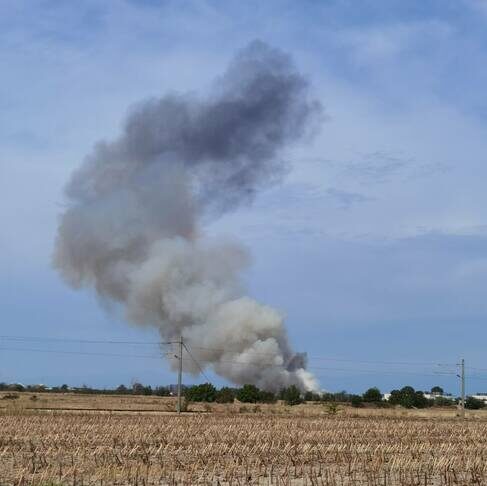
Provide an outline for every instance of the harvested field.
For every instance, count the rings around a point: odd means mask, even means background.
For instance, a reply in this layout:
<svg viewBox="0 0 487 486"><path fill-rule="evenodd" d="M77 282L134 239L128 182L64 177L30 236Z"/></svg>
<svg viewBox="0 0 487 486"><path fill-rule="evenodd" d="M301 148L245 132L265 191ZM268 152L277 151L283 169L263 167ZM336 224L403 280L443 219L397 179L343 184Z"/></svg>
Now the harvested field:
<svg viewBox="0 0 487 486"><path fill-rule="evenodd" d="M184 484L241 485L245 484L274 485L487 485L487 421L480 417L476 420L434 419L379 417L273 415L254 413L240 413L182 415L43 413L23 412L0 414L0 485L161 485Z"/></svg>
<svg viewBox="0 0 487 486"><path fill-rule="evenodd" d="M126 395L104 395L65 393L38 393L22 392L18 393L4 392L0 392L0 411L15 407L25 410L51 410L55 411L59 410L74 411L124 411L129 412L133 411L140 412L174 412L176 405L175 398L169 397ZM9 395L15 397L15 400L7 399Z"/></svg>
<svg viewBox="0 0 487 486"><path fill-rule="evenodd" d="M7 411L20 411L36 412L47 411L61 412L120 413L145 413L164 414L173 413L176 409L176 397L164 397L136 395L62 393L0 392L0 413ZM237 401L233 404L203 403L188 403L188 411L196 412L233 413L242 413L250 412L254 413L296 415L301 416L329 416L329 403L309 402L296 406L286 406L281 402L274 404L244 404ZM337 405L337 414L341 416L345 415L355 417L387 417L402 418L406 417L425 418L454 418L458 415L455 407L419 409L385 408L354 408L341 403ZM487 420L487 409L478 411L467 411L467 417ZM12 393L16 399L7 399Z"/></svg>

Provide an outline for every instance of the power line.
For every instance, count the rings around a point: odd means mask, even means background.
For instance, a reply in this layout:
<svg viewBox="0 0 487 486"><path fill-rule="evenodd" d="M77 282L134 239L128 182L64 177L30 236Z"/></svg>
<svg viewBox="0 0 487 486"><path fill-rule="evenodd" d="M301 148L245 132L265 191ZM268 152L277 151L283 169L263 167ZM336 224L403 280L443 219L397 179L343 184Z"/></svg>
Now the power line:
<svg viewBox="0 0 487 486"><path fill-rule="evenodd" d="M318 356L307 356L307 359L312 360L319 360L339 362L347 362L361 364L370 364L393 365L411 365L426 366L430 365L441 366L456 366L456 363L439 363L434 361L426 362L418 362L396 361L382 361L360 360L356 360L337 358ZM197 346L192 346L193 349L198 349L211 351L228 352L236 352L232 349L218 348L212 348ZM273 353L268 353L254 352L252 351L251 355L274 356L276 355Z"/></svg>
<svg viewBox="0 0 487 486"><path fill-rule="evenodd" d="M51 354L81 355L111 357L135 358L156 359L161 359L161 357L166 356L166 354L162 354L158 356L148 355L133 355L110 353L87 352L77 351L49 350L26 348L18 348L0 347L0 351L12 351L31 352L35 352Z"/></svg>
<svg viewBox="0 0 487 486"><path fill-rule="evenodd" d="M361 368L360 369L354 368L347 368L325 367L310 366L305 369L312 370L324 370L329 371L352 372L379 374L388 374L392 375L403 374L407 374L423 376L432 376L447 375L452 376L456 373L436 372L418 372L399 370L395 371L381 370L369 370ZM260 367L264 366L269 367L286 368L283 364L278 365L270 363L258 363L246 361L219 360L218 363L222 363L235 364L245 366L253 366ZM213 362L209 360L200 360L204 362L211 363Z"/></svg>
<svg viewBox="0 0 487 486"><path fill-rule="evenodd" d="M99 340L21 336L12 336L0 335L0 340L18 342L43 342L89 344L134 345L168 345L179 344L179 341L156 342L116 340ZM164 356L173 357L166 353L158 355L133 355L97 352L55 350L3 347L0 349L4 351L29 352L55 354L97 356L151 359L160 359ZM426 372L403 370L374 370L366 369L310 366L306 369L358 373L365 373L381 375L392 375L405 374L427 376L454 375L456 372ZM423 366L454 366L454 364L427 362L387 361L357 360L316 356L310 357L310 359L338 362L363 364ZM286 368L285 364L261 363L250 361L218 360L219 362L243 366L269 367ZM186 350L203 375L210 381L199 362L195 358L184 343ZM193 345L194 349L232 352L234 350L219 348L207 348ZM252 355L273 356L275 354L256 352ZM472 376L471 378L478 380L487 380L487 378ZM470 369L487 372L485 368L470 368ZM201 360L211 364L212 360Z"/></svg>
<svg viewBox="0 0 487 486"><path fill-rule="evenodd" d="M22 342L50 342L69 343L92 344L119 344L142 345L166 345L177 344L177 341L157 342L126 341L112 340L92 340L82 339L60 338L33 337L21 336L0 336L0 340Z"/></svg>
<svg viewBox="0 0 487 486"><path fill-rule="evenodd" d="M455 366L455 364L431 362L423 362L389 361L380 361L358 360L352 360L346 359L310 356L309 359L322 360L328 361L343 362L348 362L362 364L372 364L395 365L423 366Z"/></svg>
<svg viewBox="0 0 487 486"><path fill-rule="evenodd" d="M207 348L209 347L194 346L193 344L192 348L195 349L223 352L238 353L236 350L227 348ZM275 356L275 353L266 353L254 351L251 352L252 355L263 356Z"/></svg>
<svg viewBox="0 0 487 486"><path fill-rule="evenodd" d="M184 342L183 345L186 350L193 361L198 367L200 371L203 375L208 381L209 382L211 381L205 373L203 369L199 363L194 357Z"/></svg>
<svg viewBox="0 0 487 486"><path fill-rule="evenodd" d="M487 369L485 368L478 368L469 366L469 368L470 370L481 371L487 372Z"/></svg>
<svg viewBox="0 0 487 486"><path fill-rule="evenodd" d="M138 358L147 359L160 359L164 357L174 358L170 353L164 353L160 355L133 355L110 353L75 351L36 349L30 348L23 348L1 347L0 350L4 351L27 352L32 352L52 354L79 355L109 357ZM313 370L321 370L330 371L367 373L372 374L392 375L403 374L426 376L454 375L454 372L424 372L404 370L371 370L360 368L344 368L330 367L310 366L306 369ZM263 366L286 369L284 364L264 363L259 363L248 361L219 360L218 362L243 366L250 366L261 367ZM202 374L210 381L204 372L201 366L186 346L184 346L191 358L199 368ZM210 360L200 360L209 363L214 363Z"/></svg>
<svg viewBox="0 0 487 486"><path fill-rule="evenodd" d="M110 340L95 340L83 339L61 338L38 337L22 336L14 336L0 335L0 340L23 342L49 342L68 343L91 344L131 345L146 345L150 346L179 344L179 341L154 342L144 341ZM365 364L392 365L415 366L456 366L456 363L440 363L432 361L426 362L398 361L383 361L369 360L349 359L320 356L308 356L308 360L315 360L350 363ZM192 346L192 349L198 349L211 351L228 352L236 352L232 349L220 348L210 348L198 346ZM274 353L251 352L252 355L263 356L275 356ZM487 371L487 369L475 368L469 368L483 371ZM270 365L275 366L271 363Z"/></svg>
<svg viewBox="0 0 487 486"><path fill-rule="evenodd" d="M466 375L466 378L468 378L468 380L474 380L487 381L487 377L483 377L472 375Z"/></svg>

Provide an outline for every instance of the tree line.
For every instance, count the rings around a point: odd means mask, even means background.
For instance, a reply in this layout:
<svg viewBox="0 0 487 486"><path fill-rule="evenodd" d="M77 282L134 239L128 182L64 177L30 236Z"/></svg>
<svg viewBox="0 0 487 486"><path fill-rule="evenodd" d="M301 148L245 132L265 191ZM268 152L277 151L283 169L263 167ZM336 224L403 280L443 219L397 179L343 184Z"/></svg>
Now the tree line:
<svg viewBox="0 0 487 486"><path fill-rule="evenodd" d="M325 392L321 393L307 392L303 393L294 385L282 389L276 393L259 389L256 385L248 384L238 388L224 387L217 389L211 382L202 384L182 387L185 399L189 402L203 402L232 403L236 400L245 403L274 403L281 400L290 405L295 405L305 402L324 402L347 403L355 407L373 406L384 407L399 405L406 408L424 408L436 406L454 406L458 404L459 398L448 398L443 395L443 388L436 386L430 390L434 398L427 398L423 391L415 390L411 385L391 391L389 398L385 400L379 388L375 387L370 388L360 395L342 391L334 393ZM55 393L115 394L127 395L166 396L173 396L176 392L175 386L159 386L153 387L136 382L129 387L122 384L115 388L94 388L86 386L72 388L65 384L55 387L47 387L43 385L29 385L0 383L0 391ZM480 409L485 407L485 403L469 395L466 400L465 405L467 409Z"/></svg>
<svg viewBox="0 0 487 486"><path fill-rule="evenodd" d="M171 396L171 387L165 386L158 386L153 388L149 385L145 385L136 382L129 387L122 384L115 388L96 388L83 385L80 387L71 387L66 384L60 386L48 387L44 385L25 385L18 383L10 384L4 383L0 383L0 391L28 392L45 393L73 393L96 394L121 394L144 395Z"/></svg>
<svg viewBox="0 0 487 486"><path fill-rule="evenodd" d="M344 391L336 393L319 393L307 392L303 394L294 386L281 389L279 393L275 393L259 390L255 385L245 385L240 388L234 388L224 387L218 390L210 383L199 384L186 388L185 395L186 400L194 402L206 402L231 403L235 400L246 403L274 403L280 399L290 406L305 402L324 402L347 403L355 407L371 406L382 407L387 407L399 405L405 408L424 408L438 406L454 406L458 404L458 399L443 397L443 389L437 386L433 387L430 392L434 398L427 398L423 391L416 390L411 386L406 386L391 392L389 397L386 401L378 387L369 388L361 395L348 393ZM467 409L479 409L485 406L483 401L470 396L466 400L465 405Z"/></svg>
<svg viewBox="0 0 487 486"><path fill-rule="evenodd" d="M277 393L261 390L253 384L246 384L239 388L224 387L218 390L210 383L199 384L192 386L186 389L184 395L186 400L190 402L203 402L232 403L236 400L245 403L274 403L278 400L283 400L289 405L296 405L305 401L306 396L303 396L298 388L294 385L282 389Z"/></svg>

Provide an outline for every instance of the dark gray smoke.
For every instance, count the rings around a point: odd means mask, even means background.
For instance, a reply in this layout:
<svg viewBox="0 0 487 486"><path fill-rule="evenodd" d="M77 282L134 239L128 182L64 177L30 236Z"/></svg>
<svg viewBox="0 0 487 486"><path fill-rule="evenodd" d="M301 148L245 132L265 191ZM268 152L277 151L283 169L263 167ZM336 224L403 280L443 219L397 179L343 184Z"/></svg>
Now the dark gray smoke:
<svg viewBox="0 0 487 486"><path fill-rule="evenodd" d="M278 312L243 295L239 281L240 272L247 262L245 252L239 246L205 241L201 222L208 216L214 217L252 199L256 192L280 176L285 168L278 155L285 145L301 137L319 116L321 105L308 99L308 82L297 72L288 55L256 40L238 53L222 77L216 80L207 98L184 94L172 94L140 103L129 115L121 136L113 142L100 141L73 176L65 191L70 204L61 219L54 257L55 266L73 287L94 286L100 296L124 304L128 318L136 324L156 326L165 341L184 335L198 359L235 383L252 383L271 390L294 383L303 389L317 388L314 379L306 370L302 357L293 354L288 344L282 318Z"/></svg>

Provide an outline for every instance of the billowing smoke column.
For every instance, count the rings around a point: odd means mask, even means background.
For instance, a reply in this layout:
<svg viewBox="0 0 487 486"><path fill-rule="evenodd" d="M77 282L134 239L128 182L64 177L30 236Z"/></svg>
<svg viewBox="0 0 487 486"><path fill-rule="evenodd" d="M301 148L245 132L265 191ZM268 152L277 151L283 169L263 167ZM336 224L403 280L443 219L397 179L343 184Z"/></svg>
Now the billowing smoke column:
<svg viewBox="0 0 487 486"><path fill-rule="evenodd" d="M251 199L258 190L273 181L284 169L277 157L280 149L303 134L320 112L319 103L308 100L308 83L296 70L287 55L256 40L238 53L224 74L216 80L209 95L203 99L192 95L170 94L162 98L147 100L133 109L125 123L122 135L113 142L99 142L80 168L74 173L66 189L68 207L61 219L53 263L72 287L93 286L101 297L121 303L129 320L137 324L157 327L163 340L185 339L197 360L236 384L251 383L271 391L294 383L302 389L315 389L317 385L312 375L305 370L305 356L291 352L281 315L275 310L244 296L238 277L248 261L245 253L239 245L207 241L202 234L202 221L213 218Z"/></svg>

